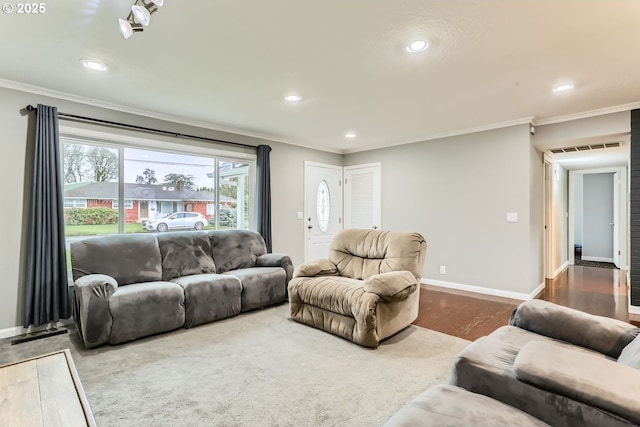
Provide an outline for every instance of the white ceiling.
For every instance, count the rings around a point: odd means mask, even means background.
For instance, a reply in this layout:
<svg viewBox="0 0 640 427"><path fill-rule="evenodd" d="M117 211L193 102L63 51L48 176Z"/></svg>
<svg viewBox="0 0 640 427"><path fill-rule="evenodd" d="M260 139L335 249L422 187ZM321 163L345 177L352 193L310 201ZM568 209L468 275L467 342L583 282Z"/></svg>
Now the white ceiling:
<svg viewBox="0 0 640 427"><path fill-rule="evenodd" d="M118 31L117 18L126 18L133 0L58 0L47 2L44 15L0 14L0 85L15 87L33 86L118 106L127 110L177 119L214 128L342 153L423 140L454 133L534 120L551 121L558 117L637 104L640 100L640 0L271 0L166 0L145 31L125 40ZM432 48L421 54L406 53L405 44L420 37L432 40ZM101 74L81 68L80 59L98 59L108 64L109 71ZM552 85L571 80L576 88L568 93L552 93ZM295 91L304 97L297 105L284 102L283 95ZM343 134L355 130L358 138L348 141Z"/></svg>

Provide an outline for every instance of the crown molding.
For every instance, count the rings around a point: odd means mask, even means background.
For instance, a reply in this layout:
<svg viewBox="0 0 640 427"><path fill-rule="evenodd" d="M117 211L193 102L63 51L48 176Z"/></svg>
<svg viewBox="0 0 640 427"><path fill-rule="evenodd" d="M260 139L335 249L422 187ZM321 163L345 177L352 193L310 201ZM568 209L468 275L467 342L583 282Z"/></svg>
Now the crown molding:
<svg viewBox="0 0 640 427"><path fill-rule="evenodd" d="M10 80L0 79L0 87L68 101L135 115L186 125L217 131L229 133L241 136L276 142L303 147L315 150L343 154L339 151L321 150L311 146L298 143L271 135L263 133L248 131L243 129L228 127L205 121L190 119L183 117L128 106L95 99L33 85L26 84Z"/></svg>
<svg viewBox="0 0 640 427"><path fill-rule="evenodd" d="M392 147L434 140L480 132L487 131L519 125L532 123L535 117L531 116L508 121L479 126L429 135L424 137L411 139L398 142L360 150L345 150L342 154L347 154L367 151Z"/></svg>
<svg viewBox="0 0 640 427"><path fill-rule="evenodd" d="M640 102L636 102L632 103L614 106L593 110L572 114L540 119L536 119L531 123L537 126L540 126L565 122L570 121L583 119L621 112L640 108Z"/></svg>
<svg viewBox="0 0 640 427"><path fill-rule="evenodd" d="M113 103L37 86L4 79L0 79L0 87L97 107L115 111L186 125L253 138L270 141L326 152L342 155L392 147L492 130L518 125L529 124L540 126L582 119L631 110L640 108L640 101L632 103L561 116L539 119L533 116L440 133L362 149L347 149L337 150L326 148L319 149L308 144L296 142L265 133L248 131L243 129L228 127L205 121L192 119L124 105Z"/></svg>

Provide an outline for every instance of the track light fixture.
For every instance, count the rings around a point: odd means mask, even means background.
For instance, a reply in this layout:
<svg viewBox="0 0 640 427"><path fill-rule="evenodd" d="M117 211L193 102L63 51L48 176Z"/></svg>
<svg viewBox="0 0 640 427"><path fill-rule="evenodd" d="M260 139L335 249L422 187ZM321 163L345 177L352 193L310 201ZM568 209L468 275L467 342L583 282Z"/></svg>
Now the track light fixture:
<svg viewBox="0 0 640 427"><path fill-rule="evenodd" d="M157 11L159 7L163 6L165 0L136 0L132 6L131 11L126 19L119 18L119 24L120 30L124 38L127 39L131 37L135 32L142 32L144 28L150 24L151 15Z"/></svg>

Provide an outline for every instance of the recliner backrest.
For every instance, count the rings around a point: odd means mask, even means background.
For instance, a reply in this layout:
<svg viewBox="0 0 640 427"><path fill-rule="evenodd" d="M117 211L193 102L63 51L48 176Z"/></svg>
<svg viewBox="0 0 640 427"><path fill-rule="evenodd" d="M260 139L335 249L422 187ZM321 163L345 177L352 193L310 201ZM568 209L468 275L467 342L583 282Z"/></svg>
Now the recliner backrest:
<svg viewBox="0 0 640 427"><path fill-rule="evenodd" d="M135 233L137 234L122 234L83 239L70 244L72 271L74 281L83 276L91 274L105 274L114 278L120 286L133 283L157 281L162 280L162 266L160 249L156 237L152 234Z"/></svg>
<svg viewBox="0 0 640 427"><path fill-rule="evenodd" d="M426 241L420 233L369 229L345 229L338 233L331 242L329 252L329 258L337 267L340 275L357 279L366 279L371 276L382 273L405 270L410 272L419 280L421 276L426 253Z"/></svg>
<svg viewBox="0 0 640 427"><path fill-rule="evenodd" d="M214 230L206 232L211 240L213 259L215 263L217 273L220 274L232 270L253 267L255 266L257 257L266 254L266 245L261 235L255 231L236 229L229 230Z"/></svg>

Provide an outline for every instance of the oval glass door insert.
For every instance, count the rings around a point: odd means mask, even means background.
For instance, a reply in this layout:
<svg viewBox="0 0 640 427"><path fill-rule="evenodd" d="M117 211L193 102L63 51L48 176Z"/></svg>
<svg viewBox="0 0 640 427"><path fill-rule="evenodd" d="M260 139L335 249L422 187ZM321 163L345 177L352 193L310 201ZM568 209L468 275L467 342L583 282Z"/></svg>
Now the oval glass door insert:
<svg viewBox="0 0 640 427"><path fill-rule="evenodd" d="M316 202L318 223L319 227L322 232L326 232L328 228L330 216L331 207L331 203L329 191L329 188L325 180L322 180L319 184L317 192L317 197Z"/></svg>

